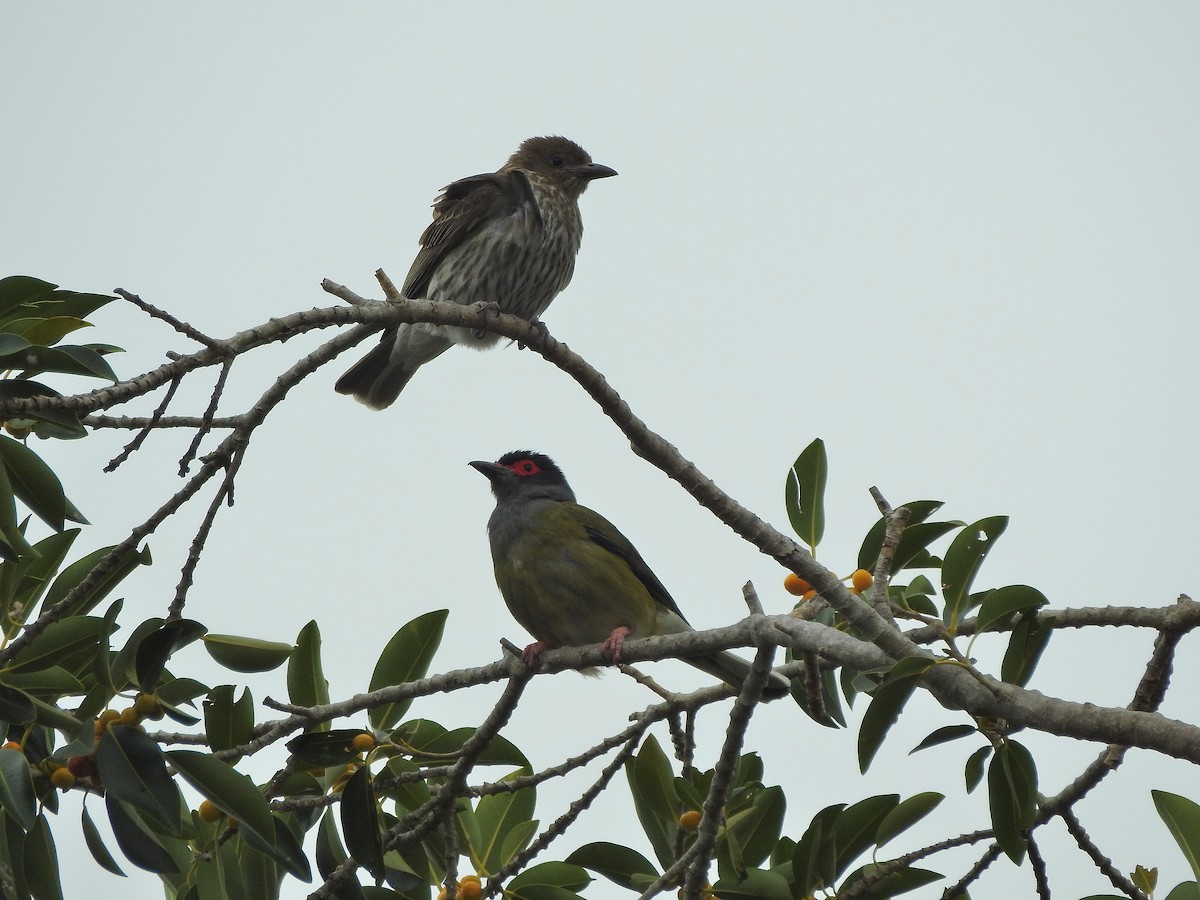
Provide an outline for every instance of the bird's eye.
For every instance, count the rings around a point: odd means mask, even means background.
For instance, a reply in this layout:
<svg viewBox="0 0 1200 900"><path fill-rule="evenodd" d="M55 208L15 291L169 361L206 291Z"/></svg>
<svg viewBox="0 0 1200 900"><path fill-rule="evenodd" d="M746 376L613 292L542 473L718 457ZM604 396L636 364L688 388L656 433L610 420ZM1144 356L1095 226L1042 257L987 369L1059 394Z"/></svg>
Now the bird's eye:
<svg viewBox="0 0 1200 900"><path fill-rule="evenodd" d="M565 159L562 155L556 154L551 157L550 162L552 166L557 168L565 166Z"/></svg>
<svg viewBox="0 0 1200 900"><path fill-rule="evenodd" d="M536 463L531 460L522 460L512 466L513 470L519 475L527 476L537 474L540 470Z"/></svg>

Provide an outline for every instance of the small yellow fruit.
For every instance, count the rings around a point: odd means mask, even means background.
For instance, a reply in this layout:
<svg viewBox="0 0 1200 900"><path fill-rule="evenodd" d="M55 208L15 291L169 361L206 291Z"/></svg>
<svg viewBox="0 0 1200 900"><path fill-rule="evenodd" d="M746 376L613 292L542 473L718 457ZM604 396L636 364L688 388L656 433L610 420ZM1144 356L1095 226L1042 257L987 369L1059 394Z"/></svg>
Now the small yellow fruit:
<svg viewBox="0 0 1200 900"><path fill-rule="evenodd" d="M155 694L151 693L139 692L135 698L133 707L140 716L153 720L159 720L163 718L164 714L160 701Z"/></svg>
<svg viewBox="0 0 1200 900"><path fill-rule="evenodd" d="M5 742L0 749L8 749L13 750L22 751L21 745L17 742L9 740Z"/></svg>
<svg viewBox="0 0 1200 900"><path fill-rule="evenodd" d="M437 900L447 900L448 896L448 890L444 885L439 891L437 896Z"/></svg>
<svg viewBox="0 0 1200 900"><path fill-rule="evenodd" d="M802 596L802 600L809 600L815 597L818 593L813 589L808 589Z"/></svg>
<svg viewBox="0 0 1200 900"><path fill-rule="evenodd" d="M802 596L812 589L808 582L794 573L788 573L783 582L785 590L789 593L796 596Z"/></svg>
<svg viewBox="0 0 1200 900"><path fill-rule="evenodd" d="M482 896L482 886L478 876L467 876L462 879L459 884L457 890L457 897L461 900L479 900Z"/></svg>
<svg viewBox="0 0 1200 900"><path fill-rule="evenodd" d="M198 808L198 814L201 820L207 823L213 823L219 821L224 815L222 811L211 801L206 799L201 802Z"/></svg>
<svg viewBox="0 0 1200 900"><path fill-rule="evenodd" d="M124 725L131 726L136 726L140 724L143 718L136 708L131 706L121 711L119 715L119 722Z"/></svg>
<svg viewBox="0 0 1200 900"><path fill-rule="evenodd" d="M856 593L861 593L869 589L873 583L873 575L865 569L858 569L851 575L851 584Z"/></svg>
<svg viewBox="0 0 1200 900"><path fill-rule="evenodd" d="M681 829L686 832L691 833L696 832L702 817L702 813L697 810L687 810L679 816L678 823Z"/></svg>
<svg viewBox="0 0 1200 900"><path fill-rule="evenodd" d="M371 734L363 732L355 736L352 741L352 748L358 752L365 752L374 748L377 744L375 739Z"/></svg>
<svg viewBox="0 0 1200 900"><path fill-rule="evenodd" d="M54 787L65 791L69 789L75 784L76 778L65 766L54 770L50 775L50 782Z"/></svg>

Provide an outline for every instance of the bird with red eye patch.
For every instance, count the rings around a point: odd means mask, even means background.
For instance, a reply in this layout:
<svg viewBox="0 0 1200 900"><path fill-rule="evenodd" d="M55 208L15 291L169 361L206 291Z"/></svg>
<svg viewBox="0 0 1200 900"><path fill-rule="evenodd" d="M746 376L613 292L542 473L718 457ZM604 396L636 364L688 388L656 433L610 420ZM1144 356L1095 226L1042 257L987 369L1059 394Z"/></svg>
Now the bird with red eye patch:
<svg viewBox="0 0 1200 900"><path fill-rule="evenodd" d="M578 503L560 468L546 455L530 451L512 451L494 462L474 461L469 464L488 478L497 503L487 525L497 585L513 617L537 640L524 649L526 663L533 665L544 650L599 643L614 663L619 661L624 640L693 631L672 597L629 540L608 519ZM682 660L739 689L751 669L747 661L727 651ZM790 681L773 672L762 693L765 700L787 695Z"/></svg>
<svg viewBox="0 0 1200 900"><path fill-rule="evenodd" d="M445 187L433 206L433 221L420 237L420 248L400 291L403 297L463 304L490 303L501 311L535 321L571 280L584 229L577 201L592 181L618 174L612 168L593 162L586 150L567 138L555 136L527 138L497 172L466 177ZM418 368L457 343L485 350L500 341L497 334L459 327L412 323L385 330L378 345L336 381L335 391L352 396L374 409L384 409L394 402Z"/></svg>

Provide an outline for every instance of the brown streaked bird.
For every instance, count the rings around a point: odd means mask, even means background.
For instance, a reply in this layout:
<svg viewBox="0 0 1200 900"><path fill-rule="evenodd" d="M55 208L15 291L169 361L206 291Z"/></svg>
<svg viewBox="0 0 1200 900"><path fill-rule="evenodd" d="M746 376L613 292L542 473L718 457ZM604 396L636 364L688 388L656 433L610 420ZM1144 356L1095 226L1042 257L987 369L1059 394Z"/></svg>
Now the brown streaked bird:
<svg viewBox="0 0 1200 900"><path fill-rule="evenodd" d="M535 321L571 280L583 229L577 201L592 180L617 175L614 169L593 162L588 153L568 138L553 136L528 138L497 172L464 178L446 186L433 205L433 220L419 239L421 247L400 291L403 297L465 304L494 302L501 311ZM464 328L416 323L385 329L379 344L336 381L335 389L379 410L392 405L417 369L457 343L483 350L497 344L499 335Z"/></svg>

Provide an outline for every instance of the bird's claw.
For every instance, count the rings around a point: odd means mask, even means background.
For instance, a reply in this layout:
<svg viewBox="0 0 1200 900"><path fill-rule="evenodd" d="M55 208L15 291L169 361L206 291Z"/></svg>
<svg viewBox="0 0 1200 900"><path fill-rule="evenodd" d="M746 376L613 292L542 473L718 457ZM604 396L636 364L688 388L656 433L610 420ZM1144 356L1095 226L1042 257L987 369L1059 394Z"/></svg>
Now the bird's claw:
<svg viewBox="0 0 1200 900"><path fill-rule="evenodd" d="M486 312L498 318L502 312L501 308L496 301L478 301L475 305L477 311L481 313ZM476 329L472 335L477 339L482 339L489 333L481 329Z"/></svg>
<svg viewBox="0 0 1200 900"><path fill-rule="evenodd" d="M540 656L548 648L543 642L538 641L526 646L523 650L522 655L522 659L526 666L533 669L538 663Z"/></svg>
<svg viewBox="0 0 1200 900"><path fill-rule="evenodd" d="M631 629L626 626L620 626L615 628L609 637L601 645L600 649L602 653L608 655L611 661L614 665L620 662L621 652L624 640L631 633Z"/></svg>
<svg viewBox="0 0 1200 900"><path fill-rule="evenodd" d="M530 346L543 343L548 335L548 329L540 319L531 319L530 324L536 334L533 340L527 343L520 341L517 342L518 348L523 350Z"/></svg>

